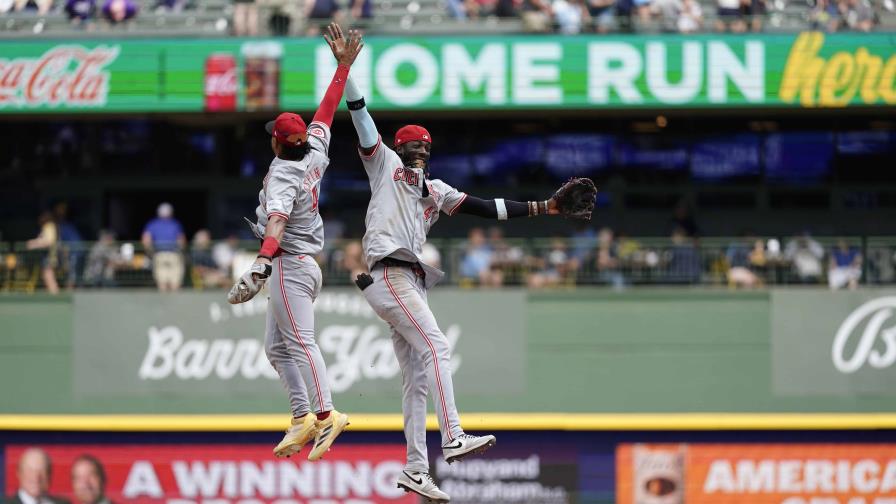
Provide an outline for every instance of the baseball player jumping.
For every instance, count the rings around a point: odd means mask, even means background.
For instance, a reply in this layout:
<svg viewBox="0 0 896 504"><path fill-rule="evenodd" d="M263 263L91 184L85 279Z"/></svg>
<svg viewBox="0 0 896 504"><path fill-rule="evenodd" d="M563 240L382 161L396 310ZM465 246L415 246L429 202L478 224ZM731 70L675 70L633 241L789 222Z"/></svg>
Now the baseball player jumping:
<svg viewBox="0 0 896 504"><path fill-rule="evenodd" d="M428 391L432 392L442 439L443 457L450 463L487 450L497 442L494 435L477 436L466 434L462 428L454 399L448 340L439 328L427 302L427 293L445 274L420 260L425 237L442 212L451 215L463 213L501 220L517 217L560 214L589 219L594 206L596 189L590 179L572 179L549 200L520 202L501 199L485 200L470 196L437 179L429 179L428 166L432 138L425 128L415 125L403 126L395 135L392 149L384 145L359 91L350 77L345 91L348 108L359 137L359 152L370 183L372 194L366 216L366 231L362 243L370 274L359 275L358 284L374 311L391 326L393 345L402 373L404 428L407 445L407 464L397 483L399 487L439 503L449 502L450 497L439 489L429 474L425 429ZM337 24L328 29L331 39L340 40L343 36Z"/></svg>
<svg viewBox="0 0 896 504"><path fill-rule="evenodd" d="M313 257L322 250L324 238L323 223L318 211L319 187L329 162L327 155L332 121L345 87L350 67L363 45L360 35L352 30L347 38L326 39L339 63L335 74L308 128L299 114L283 113L266 125L275 155L259 193L259 205L256 210L257 222L252 225L253 231L263 241L256 261L232 288L227 299L233 304L249 301L271 277L269 309L267 313L265 343L266 354L288 391L293 418L284 438L273 450L277 457L288 457L300 451L304 445L313 439L313 447L308 457L312 461L321 458L348 424L348 416L334 409L325 363L315 340L313 302L321 290L321 271Z"/></svg>

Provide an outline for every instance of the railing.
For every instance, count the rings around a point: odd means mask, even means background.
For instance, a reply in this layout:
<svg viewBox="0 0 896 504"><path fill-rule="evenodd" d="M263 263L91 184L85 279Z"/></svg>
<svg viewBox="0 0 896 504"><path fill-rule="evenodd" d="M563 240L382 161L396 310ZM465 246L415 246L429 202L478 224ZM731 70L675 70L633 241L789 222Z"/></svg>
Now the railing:
<svg viewBox="0 0 896 504"><path fill-rule="evenodd" d="M813 238L814 245L795 250L787 249L791 238L706 238L695 240L684 238L623 238L600 244L593 235L569 238L492 240L473 247L466 239L433 240L425 253L447 273L443 283L468 287L527 286L531 288L600 285L621 288L637 285L698 285L756 288L772 285L803 284L828 285L832 279L847 287L852 276L861 285L896 283L896 237L845 237L846 250L840 258L857 256L853 265L832 273L831 262L837 238ZM61 289L122 288L154 288L154 274L161 270L137 242L60 243L55 249L28 250L24 243L0 243L0 290L8 292L33 292L46 287L43 272L51 269ZM173 273L182 277L182 289L225 289L256 257L257 241L242 242L217 242L202 248L190 248L178 253L182 266ZM318 257L326 285L350 285L353 275L366 269L358 240L331 241Z"/></svg>

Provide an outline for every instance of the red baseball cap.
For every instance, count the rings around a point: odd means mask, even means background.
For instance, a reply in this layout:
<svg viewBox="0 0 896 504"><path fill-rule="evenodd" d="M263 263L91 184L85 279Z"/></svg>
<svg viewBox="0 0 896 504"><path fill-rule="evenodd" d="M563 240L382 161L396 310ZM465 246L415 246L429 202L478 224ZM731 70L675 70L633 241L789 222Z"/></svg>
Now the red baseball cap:
<svg viewBox="0 0 896 504"><path fill-rule="evenodd" d="M279 115L275 120L266 123L265 130L270 134L277 139L279 143L289 146L295 146L300 145L307 140L307 128L305 122L299 115L294 113L284 112Z"/></svg>
<svg viewBox="0 0 896 504"><path fill-rule="evenodd" d="M412 141L423 141L428 143L432 143L431 136L427 130L421 126L415 125L406 125L398 130L395 135L394 146L396 147L402 144Z"/></svg>

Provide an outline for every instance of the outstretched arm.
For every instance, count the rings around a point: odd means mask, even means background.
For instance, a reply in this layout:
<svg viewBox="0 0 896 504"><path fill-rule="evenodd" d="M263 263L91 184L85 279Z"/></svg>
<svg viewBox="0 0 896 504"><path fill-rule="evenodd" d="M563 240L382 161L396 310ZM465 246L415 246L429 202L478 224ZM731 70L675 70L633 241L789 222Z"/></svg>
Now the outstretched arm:
<svg viewBox="0 0 896 504"><path fill-rule="evenodd" d="M465 196L452 213L459 212L501 220L516 217L543 215L561 215L572 218L590 220L595 203L597 189L592 180L585 178L573 178L564 184L547 200L522 202L501 199L485 200L473 197Z"/></svg>
<svg viewBox="0 0 896 504"><path fill-rule="evenodd" d="M542 214L551 215L559 214L556 201L552 199L541 201L534 201L522 202L498 198L491 200L482 199L472 196L467 196L457 209L455 213L460 213L501 220L518 217L529 217Z"/></svg>
<svg viewBox="0 0 896 504"><path fill-rule="evenodd" d="M350 30L348 38L344 38L340 28L335 23L331 23L327 30L325 38L338 62L337 69L314 117L312 122L319 122L331 126L335 112L345 89L350 67L363 46L360 34L354 30Z"/></svg>

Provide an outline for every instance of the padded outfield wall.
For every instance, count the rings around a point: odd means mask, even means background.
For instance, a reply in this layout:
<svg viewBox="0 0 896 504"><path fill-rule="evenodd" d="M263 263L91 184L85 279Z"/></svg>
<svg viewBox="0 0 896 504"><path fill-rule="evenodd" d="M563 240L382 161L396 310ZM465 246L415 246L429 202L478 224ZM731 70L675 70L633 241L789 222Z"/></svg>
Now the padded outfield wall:
<svg viewBox="0 0 896 504"><path fill-rule="evenodd" d="M700 289L635 289L618 294L598 289L537 293L520 290L474 291L445 288L434 291L430 301L454 346L456 387L465 427L471 432L496 431L500 443L485 458L451 466L439 462L437 433L430 432L432 473L457 503L618 503L883 504L896 500L896 430L893 322L896 293L884 289L834 293L819 289L780 289L750 293ZM0 442L5 470L0 486L9 495L17 486L15 466L25 446L42 446L53 459L52 493L71 496L70 465L76 456L89 452L106 466L109 494L115 502L160 503L344 504L414 502L392 485L403 460L398 373L385 329L354 290L328 288L316 305L318 335L336 391L336 404L353 415L353 425L322 463L275 459L269 454L287 418L284 394L265 361L260 342L265 300L232 308L218 293L86 292L60 297L29 296L0 298L4 334L0 341Z"/></svg>

